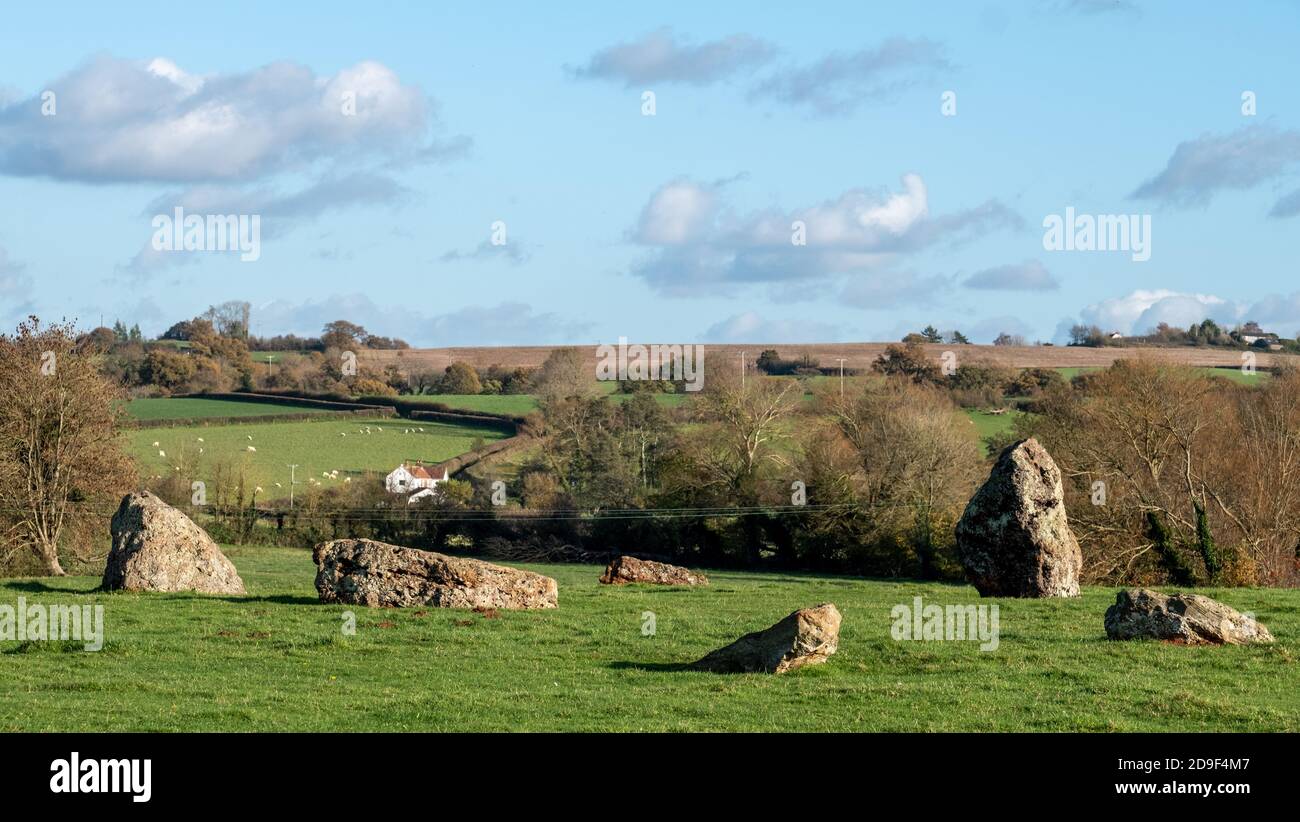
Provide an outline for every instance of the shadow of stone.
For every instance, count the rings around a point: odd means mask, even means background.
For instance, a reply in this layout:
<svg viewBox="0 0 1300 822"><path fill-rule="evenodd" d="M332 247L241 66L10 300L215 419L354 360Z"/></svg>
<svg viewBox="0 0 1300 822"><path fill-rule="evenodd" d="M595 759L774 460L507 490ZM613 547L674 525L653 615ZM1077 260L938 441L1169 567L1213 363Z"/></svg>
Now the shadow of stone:
<svg viewBox="0 0 1300 822"><path fill-rule="evenodd" d="M693 670L689 663L659 663L632 661L616 661L608 664L607 667L618 670L635 670L656 672L669 671L688 671Z"/></svg>
<svg viewBox="0 0 1300 822"><path fill-rule="evenodd" d="M99 593L102 589L98 585L89 589L72 589L52 586L36 580L14 581L4 583L2 587L26 593L53 593L67 595L75 595Z"/></svg>

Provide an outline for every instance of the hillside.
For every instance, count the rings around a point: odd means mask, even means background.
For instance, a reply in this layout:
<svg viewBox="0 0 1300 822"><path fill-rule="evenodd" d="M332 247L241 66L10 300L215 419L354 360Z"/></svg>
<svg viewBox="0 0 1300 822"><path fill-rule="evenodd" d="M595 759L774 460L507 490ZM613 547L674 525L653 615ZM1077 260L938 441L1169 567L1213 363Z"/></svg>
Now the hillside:
<svg viewBox="0 0 1300 822"><path fill-rule="evenodd" d="M1001 365L1021 368L1034 367L1053 368L1104 367L1119 359L1143 357L1186 365L1218 367L1241 367L1241 350L1203 347L1116 347L1012 346L928 344L923 348L937 360L945 351L954 351L959 358L973 358ZM503 346L499 347L468 347L389 350L364 350L357 353L360 364L381 368L394 363L405 371L442 370L456 360L476 366L533 367L540 365L552 350L568 346ZM784 359L796 359L806 355L824 367L836 367L838 358L845 358L845 368L866 369L892 342L798 344L768 343L706 345L706 353L720 352L738 362L742 352L753 359L766 349L776 349ZM1257 368L1269 368L1276 362L1291 359L1290 355L1261 352L1255 354ZM593 368L597 360L595 344L573 346L590 352Z"/></svg>

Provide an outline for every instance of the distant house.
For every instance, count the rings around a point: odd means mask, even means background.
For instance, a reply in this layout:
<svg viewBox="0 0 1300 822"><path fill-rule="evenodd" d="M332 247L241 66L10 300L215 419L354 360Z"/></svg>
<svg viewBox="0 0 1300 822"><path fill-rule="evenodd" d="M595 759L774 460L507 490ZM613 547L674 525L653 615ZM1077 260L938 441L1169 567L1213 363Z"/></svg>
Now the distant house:
<svg viewBox="0 0 1300 822"><path fill-rule="evenodd" d="M447 468L443 468L440 477L435 473L436 469L431 469L422 465L408 465L403 463L386 477L385 482L386 489L389 493L398 494L427 491L432 492L438 483L445 482L448 478Z"/></svg>
<svg viewBox="0 0 1300 822"><path fill-rule="evenodd" d="M1276 333L1259 331L1259 333L1242 333L1240 336L1241 341L1247 345L1253 347L1268 348L1271 350L1281 350L1280 338Z"/></svg>
<svg viewBox="0 0 1300 822"><path fill-rule="evenodd" d="M1107 336L1111 340L1119 340L1124 339L1124 335L1117 331L1113 331Z"/></svg>

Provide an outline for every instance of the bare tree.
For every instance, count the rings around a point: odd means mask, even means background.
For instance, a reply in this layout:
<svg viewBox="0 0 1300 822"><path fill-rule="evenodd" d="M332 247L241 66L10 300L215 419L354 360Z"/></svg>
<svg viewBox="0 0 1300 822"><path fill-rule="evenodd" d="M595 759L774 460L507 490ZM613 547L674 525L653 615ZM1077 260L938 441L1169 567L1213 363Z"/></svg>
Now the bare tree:
<svg viewBox="0 0 1300 822"><path fill-rule="evenodd" d="M814 406L831 425L812 441L805 457L806 473L823 474L817 463L836 453L834 439L842 439L856 459L851 474L843 457L830 460L838 472L832 484L839 499L860 505L867 524L860 529L867 541L904 543L914 551L922 577L939 576L939 554L952 544L952 528L983 473L984 464L976 441L963 429L956 407L942 391L895 376L879 384L870 384L861 394L843 397L829 387L819 392Z"/></svg>
<svg viewBox="0 0 1300 822"><path fill-rule="evenodd" d="M589 398L597 394L596 373L594 362L590 355L579 349L570 347L553 350L539 368L533 379L534 391L543 409L548 404L572 398Z"/></svg>
<svg viewBox="0 0 1300 822"><path fill-rule="evenodd" d="M32 552L49 575L63 575L60 547L83 559L96 554L95 546L83 543L60 545L66 527L74 520L97 520L102 526L121 494L135 483L134 468L122 449L117 430L121 410L116 388L100 374L96 356L77 349L71 325L52 325L43 329L33 316L19 325L13 336L0 336L0 411L0 513L4 526L4 543L0 548L8 559L25 549Z"/></svg>

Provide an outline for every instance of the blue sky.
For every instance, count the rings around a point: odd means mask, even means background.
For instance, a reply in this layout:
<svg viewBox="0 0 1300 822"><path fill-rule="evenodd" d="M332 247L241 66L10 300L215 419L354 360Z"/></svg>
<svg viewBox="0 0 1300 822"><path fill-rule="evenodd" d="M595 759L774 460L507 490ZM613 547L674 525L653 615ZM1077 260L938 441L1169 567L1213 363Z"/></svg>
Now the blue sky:
<svg viewBox="0 0 1300 822"><path fill-rule="evenodd" d="M230 298L251 301L255 333L316 333L323 322L344 317L418 345L534 344L614 340L789 342L893 339L929 323L985 343L1002 330L1051 341L1078 320L1133 333L1162 320L1184 325L1209 315L1228 324L1252 319L1288 337L1300 330L1300 292L1294 243L1300 221L1300 3L1264 0L1229 10L1207 3L1044 0L1040 2L737 4L495 4L485 11L415 2L282 8L131 3L128 9L51 2L7 9L0 43L0 320L10 327L19 316L136 322L149 334ZM152 219L180 204L193 213L255 213L262 218L261 258L248 263L232 252L151 252ZM1139 263L1126 251L1046 251L1043 220L1069 208L1086 215L1150 215L1150 259ZM355 88L356 114L344 120L336 100ZM43 91L55 92L53 117L41 114ZM495 222L505 223L505 245L490 243ZM794 222L804 224L806 244L790 243ZM654 92L654 116L643 115L643 92ZM946 91L955 93L956 115L942 111ZM1242 113L1245 91L1254 92L1255 114Z"/></svg>

